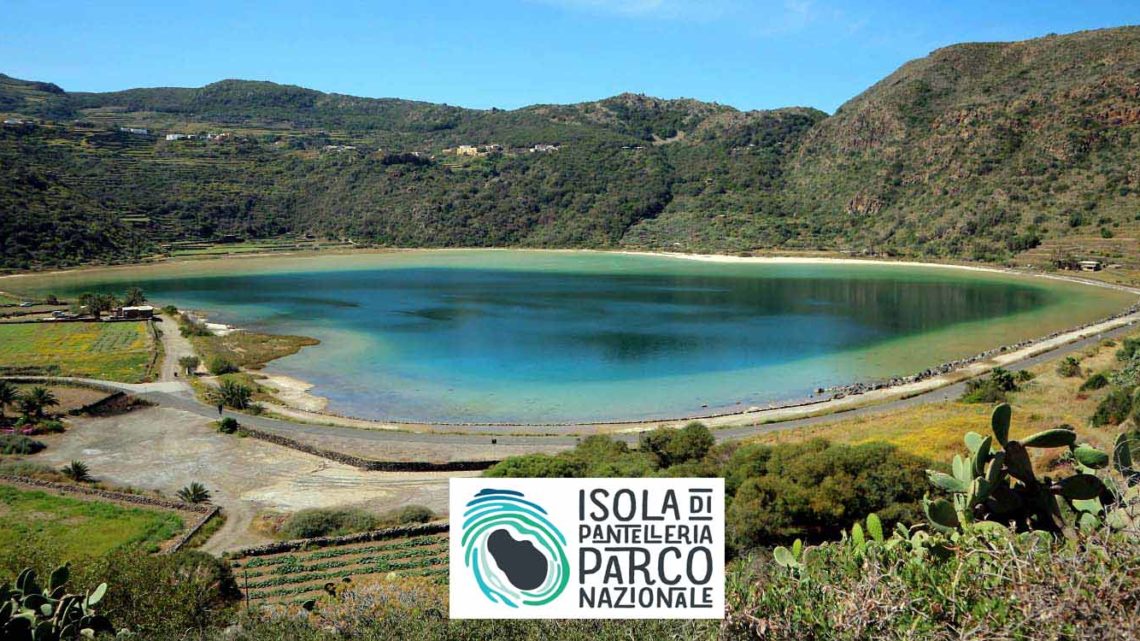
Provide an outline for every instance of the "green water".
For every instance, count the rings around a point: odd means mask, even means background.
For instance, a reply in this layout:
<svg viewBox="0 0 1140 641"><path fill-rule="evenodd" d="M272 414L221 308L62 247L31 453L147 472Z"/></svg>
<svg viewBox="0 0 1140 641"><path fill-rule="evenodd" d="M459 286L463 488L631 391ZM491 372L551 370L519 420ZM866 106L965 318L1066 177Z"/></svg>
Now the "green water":
<svg viewBox="0 0 1140 641"><path fill-rule="evenodd" d="M126 283L141 285L153 299L209 312L212 319L262 331L301 334L320 338L323 344L272 364L268 369L315 383L314 393L329 398L331 411L353 416L429 422L555 422L678 417L806 398L817 388L912 373L946 361L1101 318L1126 307L1135 297L1106 289L1009 275L930 267L858 264L713 263L674 258L596 253L504 251L428 251L406 253L193 263L65 275L25 283L37 289L67 294L89 289L121 290Z"/></svg>

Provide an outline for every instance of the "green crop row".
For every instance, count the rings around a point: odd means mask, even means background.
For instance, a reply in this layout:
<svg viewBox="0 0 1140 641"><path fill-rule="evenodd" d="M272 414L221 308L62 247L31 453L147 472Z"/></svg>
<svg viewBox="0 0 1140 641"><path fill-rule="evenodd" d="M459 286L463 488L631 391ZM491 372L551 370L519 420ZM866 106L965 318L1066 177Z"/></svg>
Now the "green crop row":
<svg viewBox="0 0 1140 641"><path fill-rule="evenodd" d="M422 536L379 545L349 548L345 546L332 547L309 553L303 553L305 557L310 560L324 559L357 554L371 553L426 546L448 541L446 535L437 535L435 536ZM280 556L254 557L245 563L245 567L251 568L275 565L286 562L289 558L296 558L296 555L284 555Z"/></svg>
<svg viewBox="0 0 1140 641"><path fill-rule="evenodd" d="M446 560L438 557L433 557L406 562L384 562L349 570L340 570L329 572L311 572L272 577L246 584L247 588L258 588L293 584L321 580L337 579L349 576L401 570L418 569L427 566L437 566L446 563Z"/></svg>
<svg viewBox="0 0 1140 641"><path fill-rule="evenodd" d="M249 592L250 598L254 600L262 600L323 591L323 585L308 585L304 586L278 587L270 590L255 590L251 588ZM435 582L439 584L446 583L449 568L437 566L420 570L403 572L401 576L412 577L435 577Z"/></svg>
<svg viewBox="0 0 1140 641"><path fill-rule="evenodd" d="M315 564L304 564L303 559L296 559L296 562L287 562L271 566L268 571L259 568L257 573L250 576L259 576L270 573L275 574L293 574L303 572L312 572L361 564L372 564L395 561L406 559L446 555L448 549L437 547L424 547L407 550L394 550L387 554L356 557L341 557Z"/></svg>

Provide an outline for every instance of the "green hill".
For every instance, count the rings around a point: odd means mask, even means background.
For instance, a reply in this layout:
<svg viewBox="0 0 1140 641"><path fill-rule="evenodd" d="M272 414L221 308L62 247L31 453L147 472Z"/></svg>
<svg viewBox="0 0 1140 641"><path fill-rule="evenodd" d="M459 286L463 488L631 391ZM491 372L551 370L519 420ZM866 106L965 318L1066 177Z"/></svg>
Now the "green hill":
<svg viewBox="0 0 1140 641"><path fill-rule="evenodd" d="M1125 258L1133 251L1140 212L1137 138L1140 134L1140 28L1120 28L1003 44L958 44L907 64L830 115L806 107L748 112L694 100L666 100L631 94L576 105L538 105L511 111L470 109L395 99L359 98L264 82L226 80L198 88L135 89L109 93L69 93L52 84L0 76L0 114L26 123L0 127L0 266L23 267L138 259L176 241L314 237L366 245L448 246L619 247L733 252L760 249L826 249L865 253L1003 260L1015 257L1040 260L1061 249ZM478 157L455 155L459 145L496 146ZM197 139L166 141L165 134L200 135Z"/></svg>

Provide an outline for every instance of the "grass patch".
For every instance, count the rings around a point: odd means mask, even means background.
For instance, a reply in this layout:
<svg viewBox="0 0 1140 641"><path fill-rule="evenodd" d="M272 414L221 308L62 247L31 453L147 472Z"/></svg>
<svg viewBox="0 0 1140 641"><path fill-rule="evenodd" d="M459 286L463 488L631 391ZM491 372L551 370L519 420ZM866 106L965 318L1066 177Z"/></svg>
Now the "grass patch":
<svg viewBox="0 0 1140 641"><path fill-rule="evenodd" d="M944 461L965 450L961 437L966 431L986 432L992 407L990 404L949 401L849 417L838 417L833 421L801 428L775 431L756 437L753 442L770 443L789 442L819 437L833 441L857 444L873 441L885 441L897 446L900 450L937 461ZM1030 368L1033 379L1019 384L1019 390L1005 393L1014 410L1015 419L1010 436L1018 438L1065 423L1081 428L1082 437L1102 449L1109 447L1119 428L1096 428L1089 423L1099 404L1109 393L1109 389L1087 389L1086 380L1078 376L1065 376L1057 371L1058 358ZM1122 367L1110 345L1097 345L1070 355L1077 359L1080 370L1109 373Z"/></svg>
<svg viewBox="0 0 1140 641"><path fill-rule="evenodd" d="M208 522L193 535L184 545L184 549L197 549L204 545L217 532L225 525L227 518L224 512L219 512Z"/></svg>
<svg viewBox="0 0 1140 641"><path fill-rule="evenodd" d="M302 336L262 334L253 332L237 331L224 336L191 336L190 340L203 362L208 363L215 359L224 359L240 367L250 369L260 369L270 361L297 353L304 347L320 344L318 340Z"/></svg>
<svg viewBox="0 0 1140 641"><path fill-rule="evenodd" d="M0 324L0 368L58 368L59 375L83 377L132 383L144 380L155 347L145 323L93 323L80 323Z"/></svg>
<svg viewBox="0 0 1140 641"><path fill-rule="evenodd" d="M159 544L175 535L183 526L182 518L173 513L118 505L113 503L83 500L35 490L26 490L0 485L0 546L5 548L30 537L52 541L64 558L101 555L120 547L137 545L149 550L157 550Z"/></svg>

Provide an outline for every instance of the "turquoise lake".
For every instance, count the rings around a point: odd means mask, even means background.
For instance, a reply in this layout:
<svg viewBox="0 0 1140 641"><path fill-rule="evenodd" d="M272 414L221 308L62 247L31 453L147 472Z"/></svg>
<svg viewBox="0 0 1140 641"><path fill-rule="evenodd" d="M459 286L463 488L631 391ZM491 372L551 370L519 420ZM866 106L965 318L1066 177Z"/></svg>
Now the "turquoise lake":
<svg viewBox="0 0 1140 641"><path fill-rule="evenodd" d="M204 311L213 320L253 330L314 336L323 342L266 368L313 383L312 393L329 398L329 410L344 415L415 422L490 422L533 423L674 418L736 410L808 397L821 387L913 373L946 361L1107 316L1127 306L1135 297L1107 289L1009 275L932 267L883 265L702 262L677 258L585 252L493 251L421 251L380 254L216 261L73 274L37 281L36 288L66 293L92 289L120 291L126 283L141 285L152 300Z"/></svg>

